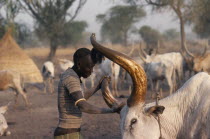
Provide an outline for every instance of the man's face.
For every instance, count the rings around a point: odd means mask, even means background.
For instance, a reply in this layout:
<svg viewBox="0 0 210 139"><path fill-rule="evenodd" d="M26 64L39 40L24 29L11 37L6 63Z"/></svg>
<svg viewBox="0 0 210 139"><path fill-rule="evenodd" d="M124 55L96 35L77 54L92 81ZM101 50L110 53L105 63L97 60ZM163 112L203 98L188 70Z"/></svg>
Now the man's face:
<svg viewBox="0 0 210 139"><path fill-rule="evenodd" d="M84 57L79 59L78 66L81 68L79 69L82 77L85 78L89 77L91 74L93 70L93 68L95 65L92 60L90 55L88 55Z"/></svg>

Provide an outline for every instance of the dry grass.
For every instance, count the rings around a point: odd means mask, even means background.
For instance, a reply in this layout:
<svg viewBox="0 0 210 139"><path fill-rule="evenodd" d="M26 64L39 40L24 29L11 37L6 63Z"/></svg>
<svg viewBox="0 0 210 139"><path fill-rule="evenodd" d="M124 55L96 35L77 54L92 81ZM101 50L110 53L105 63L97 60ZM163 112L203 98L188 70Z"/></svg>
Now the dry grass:
<svg viewBox="0 0 210 139"><path fill-rule="evenodd" d="M50 48L42 47L44 48L31 48L23 50L30 56L33 57L44 57L48 56L49 52L50 52ZM58 48L56 52L56 56L58 57L68 55L74 53L74 51L77 49L73 48Z"/></svg>
<svg viewBox="0 0 210 139"><path fill-rule="evenodd" d="M73 47L69 46L68 48L59 48L57 49L55 58L70 58L68 59L72 60L72 56L75 51L79 48L84 47L90 49L94 48L90 45L87 46L83 46ZM50 48L48 47L43 47L39 48L28 48L23 50L31 57L38 57L47 58L48 55L50 51ZM106 47L113 49L117 51L123 52L126 53L128 49L129 51L131 48L130 46L126 47L119 45L106 45Z"/></svg>

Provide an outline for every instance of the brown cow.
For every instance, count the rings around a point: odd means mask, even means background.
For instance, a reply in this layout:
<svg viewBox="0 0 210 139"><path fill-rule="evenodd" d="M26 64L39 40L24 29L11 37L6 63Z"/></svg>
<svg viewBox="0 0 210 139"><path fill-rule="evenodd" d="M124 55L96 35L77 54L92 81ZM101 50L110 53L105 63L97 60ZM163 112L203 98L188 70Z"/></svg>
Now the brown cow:
<svg viewBox="0 0 210 139"><path fill-rule="evenodd" d="M25 100L26 105L28 106L29 104L26 93L25 92L23 88L23 78L21 74L15 71L7 70L2 70L4 71L0 71L0 91L3 91L9 89L7 88L11 88L16 92L15 103L17 102L17 98L20 93L22 95L24 100Z"/></svg>
<svg viewBox="0 0 210 139"><path fill-rule="evenodd" d="M189 67L190 65L190 69L196 72L198 72L203 71L208 73L209 75L210 73L210 53L207 53L207 49L208 45L205 46L205 48L204 52L200 55L199 56L191 53L187 48L185 44L185 50L187 55L188 53L188 56L187 56L184 54L185 59L188 65Z"/></svg>

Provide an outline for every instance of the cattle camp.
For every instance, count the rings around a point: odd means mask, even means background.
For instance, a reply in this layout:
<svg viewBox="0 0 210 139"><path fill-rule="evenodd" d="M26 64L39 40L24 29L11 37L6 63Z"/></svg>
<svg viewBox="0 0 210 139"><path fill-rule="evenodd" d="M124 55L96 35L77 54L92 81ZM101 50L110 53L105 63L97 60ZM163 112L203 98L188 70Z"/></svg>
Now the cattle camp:
<svg viewBox="0 0 210 139"><path fill-rule="evenodd" d="M0 139L7 139L128 139L210 139L210 13L210 0L109 0L105 1L87 0L0 0L0 123Z"/></svg>

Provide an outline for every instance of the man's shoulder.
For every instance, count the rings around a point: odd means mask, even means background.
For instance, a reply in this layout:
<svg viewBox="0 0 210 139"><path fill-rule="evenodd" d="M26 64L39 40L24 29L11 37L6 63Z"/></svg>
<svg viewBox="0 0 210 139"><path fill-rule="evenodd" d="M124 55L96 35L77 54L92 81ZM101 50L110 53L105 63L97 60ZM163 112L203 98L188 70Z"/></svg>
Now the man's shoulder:
<svg viewBox="0 0 210 139"><path fill-rule="evenodd" d="M79 80L79 78L77 74L72 68L68 68L67 70L63 72L60 76L60 79L63 80L67 78L72 78L70 77L74 78L78 78Z"/></svg>

